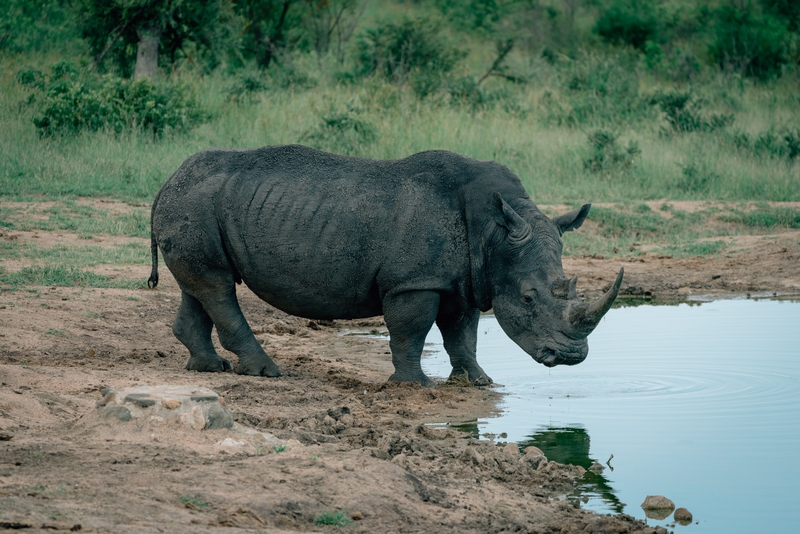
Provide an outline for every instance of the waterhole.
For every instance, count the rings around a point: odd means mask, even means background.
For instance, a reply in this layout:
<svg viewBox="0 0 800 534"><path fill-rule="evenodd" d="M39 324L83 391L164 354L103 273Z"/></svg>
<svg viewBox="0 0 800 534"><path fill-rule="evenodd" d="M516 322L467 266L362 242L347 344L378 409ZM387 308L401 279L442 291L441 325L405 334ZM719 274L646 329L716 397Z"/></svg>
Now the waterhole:
<svg viewBox="0 0 800 534"><path fill-rule="evenodd" d="M596 461L606 468L600 473L588 472L568 498L579 501L583 507L603 513L625 513L645 520L641 504L647 495L664 495L693 514L692 532L792 532L798 525L797 485L800 480L800 302L740 299L664 306L646 305L612 308L589 339L589 357L578 366L546 368L536 363L505 335L493 315L481 317L478 344L478 361L505 396L500 417L466 423L460 427L478 438L539 446L550 460L589 467ZM423 367L428 375L446 378L451 370L438 330L432 330ZM650 525L670 526L671 517L663 521L648 519Z"/></svg>

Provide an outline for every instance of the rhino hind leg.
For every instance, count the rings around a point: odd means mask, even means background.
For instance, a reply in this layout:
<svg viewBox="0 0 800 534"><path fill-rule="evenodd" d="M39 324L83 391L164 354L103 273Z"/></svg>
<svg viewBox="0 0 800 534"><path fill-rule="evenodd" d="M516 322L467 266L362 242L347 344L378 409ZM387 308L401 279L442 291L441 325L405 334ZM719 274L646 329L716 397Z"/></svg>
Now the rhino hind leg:
<svg viewBox="0 0 800 534"><path fill-rule="evenodd" d="M384 316L390 336L390 345L395 372L390 376L389 380L399 382L414 382L419 383L426 387L435 387L435 383L423 373L420 361L426 337L435 320L439 302L439 293L430 291L420 291L418 292L407 292L385 297L383 302Z"/></svg>
<svg viewBox="0 0 800 534"><path fill-rule="evenodd" d="M258 376L277 377L282 376L282 372L257 341L239 306L232 283L231 287L217 295L211 296L203 301L203 306L216 327L220 342L224 348L238 355L239 361L235 368L235 373Z"/></svg>
<svg viewBox="0 0 800 534"><path fill-rule="evenodd" d="M211 340L211 331L213 327L213 322L199 301L187 293L182 291L182 299L180 307L173 325L173 333L187 348L190 352L190 357L185 369L203 372L221 372L232 370L231 363L218 355Z"/></svg>
<svg viewBox="0 0 800 534"><path fill-rule="evenodd" d="M453 369L450 375L451 379L466 379L471 383L478 386L484 386L493 383L492 379L487 375L477 362L476 352L478 323L481 312L477 309L473 309L465 312L443 313L437 318L437 324L442 334L444 347L449 356Z"/></svg>

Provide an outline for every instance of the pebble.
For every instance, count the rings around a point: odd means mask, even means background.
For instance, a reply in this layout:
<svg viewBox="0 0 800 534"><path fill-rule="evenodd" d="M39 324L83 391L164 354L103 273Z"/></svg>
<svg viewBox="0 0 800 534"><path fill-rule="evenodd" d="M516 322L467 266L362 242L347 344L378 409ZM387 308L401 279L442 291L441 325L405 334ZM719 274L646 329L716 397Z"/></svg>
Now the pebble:
<svg viewBox="0 0 800 534"><path fill-rule="evenodd" d="M692 514L685 508L681 507L676 509L674 513L674 519L678 522L682 524L687 524L691 522L693 518Z"/></svg>

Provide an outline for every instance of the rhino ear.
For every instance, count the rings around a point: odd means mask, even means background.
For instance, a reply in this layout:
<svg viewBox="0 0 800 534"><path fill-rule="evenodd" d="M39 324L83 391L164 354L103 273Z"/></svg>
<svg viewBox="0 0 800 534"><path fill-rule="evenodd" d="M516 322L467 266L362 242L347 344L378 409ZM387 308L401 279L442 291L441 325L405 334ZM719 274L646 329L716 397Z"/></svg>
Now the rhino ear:
<svg viewBox="0 0 800 534"><path fill-rule="evenodd" d="M497 211L496 216L497 223L508 230L508 239L509 241L518 243L529 238L532 233L532 229L529 223L523 218L508 204L504 201L499 193L495 192L493 196L494 204Z"/></svg>
<svg viewBox="0 0 800 534"><path fill-rule="evenodd" d="M565 231L571 231L578 228L582 225L590 210L591 204L585 204L579 209L554 218L553 220L562 235Z"/></svg>

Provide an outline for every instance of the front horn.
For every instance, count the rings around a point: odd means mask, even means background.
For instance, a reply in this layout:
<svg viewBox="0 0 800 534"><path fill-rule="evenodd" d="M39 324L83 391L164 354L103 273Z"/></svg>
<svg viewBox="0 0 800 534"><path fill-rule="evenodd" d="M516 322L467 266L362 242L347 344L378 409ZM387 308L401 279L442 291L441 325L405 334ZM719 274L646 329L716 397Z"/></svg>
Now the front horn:
<svg viewBox="0 0 800 534"><path fill-rule="evenodd" d="M598 300L588 305L580 305L569 313L569 321L572 331L581 337L588 336L596 327L602 318L610 308L618 295L624 275L624 268L621 268L614 282L609 290Z"/></svg>

